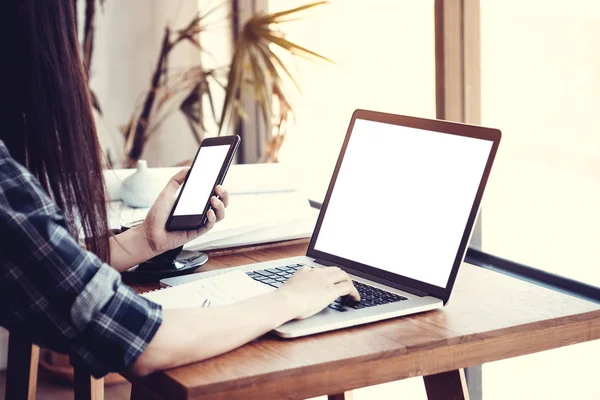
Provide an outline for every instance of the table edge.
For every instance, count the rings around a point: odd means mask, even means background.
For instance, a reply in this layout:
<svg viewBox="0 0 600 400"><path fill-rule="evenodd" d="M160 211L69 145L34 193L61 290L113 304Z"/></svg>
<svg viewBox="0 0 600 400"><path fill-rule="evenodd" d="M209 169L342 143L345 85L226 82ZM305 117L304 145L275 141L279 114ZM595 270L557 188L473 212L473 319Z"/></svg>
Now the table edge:
<svg viewBox="0 0 600 400"><path fill-rule="evenodd" d="M207 398L223 392L257 390L257 387L267 386L274 381L298 379L309 376L317 378L325 371L342 370L353 368L357 370L344 372L345 375L357 373L364 374L364 366L382 363L399 366L417 361L424 362L417 375L428 375L533 353L588 341L600 339L600 309L588 312L549 319L490 331L473 333L459 338L442 339L422 345L403 347L375 354L365 355L328 362L312 366L303 366L280 370L276 372L263 374L195 387L188 387L178 378L173 376L176 370L167 370L153 376L152 381L143 381L152 389L162 393L161 388L177 386L182 389L180 393L185 399L198 397ZM393 372L393 380L403 379L414 375L397 368ZM442 358L452 352L460 354L453 357L454 363L437 362ZM369 385L390 381L382 377L369 382ZM552 339L552 335L559 332L563 334L560 338ZM477 357L468 356L474 352L479 352ZM168 396L174 396L173 392L169 391Z"/></svg>

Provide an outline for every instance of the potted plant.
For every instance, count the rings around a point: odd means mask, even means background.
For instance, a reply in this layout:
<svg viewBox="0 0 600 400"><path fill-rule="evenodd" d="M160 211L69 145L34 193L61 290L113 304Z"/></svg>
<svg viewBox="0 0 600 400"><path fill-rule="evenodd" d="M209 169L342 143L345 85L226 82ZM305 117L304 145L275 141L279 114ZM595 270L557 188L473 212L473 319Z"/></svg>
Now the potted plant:
<svg viewBox="0 0 600 400"><path fill-rule="evenodd" d="M288 94L292 90L299 90L299 86L284 59L297 56L314 61L331 62L327 58L287 39L281 28L284 23L302 18L304 12L327 3L327 1L319 1L288 10L271 14L256 14L245 23L234 46L230 64L206 70L200 63L182 70L169 68L168 60L173 51L183 43L192 43L199 53L205 51L200 42L200 34L207 31L205 21L219 6L193 16L187 24L182 27L165 26L158 55L155 62L148 88L142 95L142 100L122 129L125 141L124 156L120 166L130 168L135 167L143 152L146 143L156 132L158 127L174 112L182 112L194 137L199 144L205 134L214 135L226 134L227 128L235 127L245 114L241 101L242 96L251 97L258 106L266 131L266 151L261 160L265 162L277 162L279 150L284 141L289 123L293 121L294 113ZM93 49L94 19L96 4L94 0L86 0L83 42L84 67L89 71ZM222 104L215 104L214 90L224 90L225 96ZM218 128L218 132L207 132L205 120L210 117ZM101 105L94 93L90 90L92 101L95 108L101 114ZM207 116L203 111L203 102L208 103L210 111Z"/></svg>

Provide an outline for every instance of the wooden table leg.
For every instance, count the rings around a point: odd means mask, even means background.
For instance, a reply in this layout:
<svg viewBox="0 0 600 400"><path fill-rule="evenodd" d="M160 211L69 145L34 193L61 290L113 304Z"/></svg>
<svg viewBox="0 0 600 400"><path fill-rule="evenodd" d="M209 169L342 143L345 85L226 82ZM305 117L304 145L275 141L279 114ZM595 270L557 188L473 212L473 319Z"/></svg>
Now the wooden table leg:
<svg viewBox="0 0 600 400"><path fill-rule="evenodd" d="M423 377L427 394L429 400L468 400L470 399L465 377L464 370L460 369Z"/></svg>
<svg viewBox="0 0 600 400"><path fill-rule="evenodd" d="M161 400L161 398L154 393L147 389L141 385L137 385L133 382L132 387L130 400Z"/></svg>
<svg viewBox="0 0 600 400"><path fill-rule="evenodd" d="M84 367L78 366L74 366L74 400L104 400L104 379L94 379L91 375Z"/></svg>
<svg viewBox="0 0 600 400"><path fill-rule="evenodd" d="M38 346L34 345L28 340L18 336L19 335L9 333L8 357L7 364L6 387L6 400L20 400L24 399L33 400L36 398L37 379L39 355L40 350Z"/></svg>
<svg viewBox="0 0 600 400"><path fill-rule="evenodd" d="M352 400L353 398L352 391L347 391L347 392L336 394L328 395L328 400Z"/></svg>

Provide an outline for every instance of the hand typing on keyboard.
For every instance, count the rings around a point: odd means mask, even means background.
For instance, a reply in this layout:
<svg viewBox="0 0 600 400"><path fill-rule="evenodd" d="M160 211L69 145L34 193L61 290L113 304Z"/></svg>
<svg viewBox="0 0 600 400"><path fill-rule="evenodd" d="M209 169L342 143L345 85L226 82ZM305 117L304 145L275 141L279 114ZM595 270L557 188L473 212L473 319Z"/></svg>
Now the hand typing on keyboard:
<svg viewBox="0 0 600 400"><path fill-rule="evenodd" d="M348 294L337 298L327 306L330 308L340 312L345 312L351 309L357 310L402 301L409 300L405 297L361 282L353 281L352 282L360 297L359 301L352 295ZM262 270L258 270L246 273L254 280L274 288L281 288L304 264L293 264L273 268L269 268Z"/></svg>
<svg viewBox="0 0 600 400"><path fill-rule="evenodd" d="M361 297L361 301L355 301L352 297L346 296L336 299L333 303L329 305L329 308L342 312L346 312L350 309L354 309L356 310L390 303L407 300L406 297L393 293L359 282L353 281L354 285L358 291Z"/></svg>
<svg viewBox="0 0 600 400"><path fill-rule="evenodd" d="M281 286L279 291L291 300L291 303L297 305L299 310L297 318L302 319L307 318L321 311L338 298L344 296L349 296L356 301L360 301L360 296L351 279L344 271L336 267L316 268L302 267Z"/></svg>

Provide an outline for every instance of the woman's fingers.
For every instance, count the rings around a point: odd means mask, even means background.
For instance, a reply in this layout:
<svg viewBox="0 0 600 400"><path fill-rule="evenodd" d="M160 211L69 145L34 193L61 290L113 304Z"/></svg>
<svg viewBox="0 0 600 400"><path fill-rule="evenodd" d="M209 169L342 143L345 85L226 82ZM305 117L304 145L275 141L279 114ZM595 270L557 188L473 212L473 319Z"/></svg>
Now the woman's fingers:
<svg viewBox="0 0 600 400"><path fill-rule="evenodd" d="M225 207L227 207L229 203L229 194L227 190L222 186L218 185L215 189L216 194L220 197L219 198Z"/></svg>
<svg viewBox="0 0 600 400"><path fill-rule="evenodd" d="M222 220L225 216L225 205L222 200L218 199L218 198L213 196L211 199L211 204L214 210L214 212L216 216L216 220L217 222Z"/></svg>
<svg viewBox="0 0 600 400"><path fill-rule="evenodd" d="M339 268L337 267L331 267L326 270L327 275L333 284L335 284L346 281L350 281L348 274Z"/></svg>
<svg viewBox="0 0 600 400"><path fill-rule="evenodd" d="M182 185L189 171L189 168L185 168L181 170L171 178L171 180L179 185Z"/></svg>
<svg viewBox="0 0 600 400"><path fill-rule="evenodd" d="M357 301L360 301L360 296L353 282L347 273L341 269L337 267L330 267L325 269L326 273L328 277L334 285L335 290L337 291L338 296L344 296L348 295Z"/></svg>
<svg viewBox="0 0 600 400"><path fill-rule="evenodd" d="M340 297L348 295L357 301L360 301L360 295L357 290L352 281L342 281L344 282L337 283L335 286L338 296Z"/></svg>
<svg viewBox="0 0 600 400"><path fill-rule="evenodd" d="M205 225L202 229L202 231L206 232L212 229L214 226L216 222L216 216L213 210L209 209L207 213L207 221Z"/></svg>

